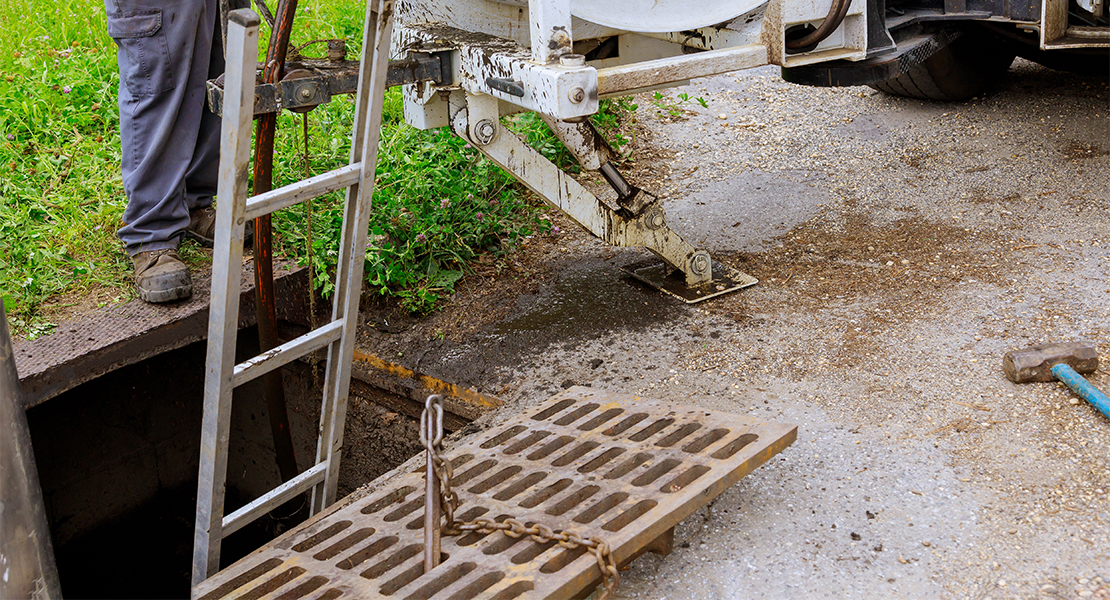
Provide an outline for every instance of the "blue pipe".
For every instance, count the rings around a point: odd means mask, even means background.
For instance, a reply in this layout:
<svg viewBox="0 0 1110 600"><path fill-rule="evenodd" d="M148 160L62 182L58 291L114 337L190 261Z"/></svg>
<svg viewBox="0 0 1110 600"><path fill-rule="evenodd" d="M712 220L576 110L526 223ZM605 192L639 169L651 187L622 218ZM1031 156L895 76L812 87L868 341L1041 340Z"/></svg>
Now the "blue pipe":
<svg viewBox="0 0 1110 600"><path fill-rule="evenodd" d="M1096 388L1088 381L1067 364L1062 363L1055 366L1050 370L1056 377L1074 391L1078 395L1093 405L1106 416L1110 419L1110 397Z"/></svg>

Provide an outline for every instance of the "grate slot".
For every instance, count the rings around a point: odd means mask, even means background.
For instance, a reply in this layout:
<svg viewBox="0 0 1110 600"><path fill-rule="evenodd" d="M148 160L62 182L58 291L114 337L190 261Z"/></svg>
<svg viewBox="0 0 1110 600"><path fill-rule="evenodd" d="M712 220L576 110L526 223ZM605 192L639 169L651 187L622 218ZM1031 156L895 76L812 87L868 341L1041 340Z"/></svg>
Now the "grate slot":
<svg viewBox="0 0 1110 600"><path fill-rule="evenodd" d="M413 544L404 547L380 562L359 574L363 577L369 579L374 579L378 578L392 570L411 558L420 554L423 552L423 544Z"/></svg>
<svg viewBox="0 0 1110 600"><path fill-rule="evenodd" d="M293 546L292 549L297 552L304 552L329 539L350 526L352 522L348 520L343 520L334 523L317 533Z"/></svg>
<svg viewBox="0 0 1110 600"><path fill-rule="evenodd" d="M614 458L626 452L624 448L610 448L584 465L576 469L581 473L588 473L599 469Z"/></svg>
<svg viewBox="0 0 1110 600"><path fill-rule="evenodd" d="M562 479L537 492L523 501L519 503L519 506L525 508L533 508L546 501L569 487L572 483L572 479Z"/></svg>
<svg viewBox="0 0 1110 600"><path fill-rule="evenodd" d="M385 596L391 596L420 577L425 574L423 560L421 559L415 561L400 573L383 585L380 589L380 593ZM443 566L441 561L441 568Z"/></svg>
<svg viewBox="0 0 1110 600"><path fill-rule="evenodd" d="M656 445L660 447L671 447L694 432L702 427L701 423L694 422L680 426L677 430L671 433L657 442Z"/></svg>
<svg viewBox="0 0 1110 600"><path fill-rule="evenodd" d="M319 552L313 556L316 560L325 561L331 559L360 542L369 537L375 532L375 528L366 527L358 530L348 535L338 542Z"/></svg>
<svg viewBox="0 0 1110 600"><path fill-rule="evenodd" d="M599 442L589 441L580 444L565 454L554 460L551 464L556 467L561 467L569 465L591 451L600 446Z"/></svg>
<svg viewBox="0 0 1110 600"><path fill-rule="evenodd" d="M555 420L553 424L560 425L569 425L593 411L599 407L599 405L595 403L588 403L561 417Z"/></svg>
<svg viewBox="0 0 1110 600"><path fill-rule="evenodd" d="M666 418L657 420L648 426L636 433L633 434L628 438L632 441L637 442L641 442L646 440L675 422L673 418Z"/></svg>
<svg viewBox="0 0 1110 600"><path fill-rule="evenodd" d="M471 600L477 597L488 589L500 582L505 576L504 572L499 571L484 574L455 593L447 600Z"/></svg>
<svg viewBox="0 0 1110 600"><path fill-rule="evenodd" d="M490 556L503 553L511 548L518 543L530 538L525 537L515 538L501 533L499 537L482 549L483 554Z"/></svg>
<svg viewBox="0 0 1110 600"><path fill-rule="evenodd" d="M547 509L546 513L549 515L558 516L562 515L598 492L601 488L596 485L589 485L581 488L577 491L559 502L555 505Z"/></svg>
<svg viewBox="0 0 1110 600"><path fill-rule="evenodd" d="M200 597L199 600L216 600L227 597L236 590L259 578L283 564L284 561L276 558L270 558L263 562L243 573L223 583L208 593Z"/></svg>
<svg viewBox="0 0 1110 600"><path fill-rule="evenodd" d="M640 487L650 484L672 470L681 463L674 459L665 459L648 470L632 481L632 485Z"/></svg>
<svg viewBox="0 0 1110 600"><path fill-rule="evenodd" d="M311 593L326 584L329 580L326 576L314 576L292 589L278 597L277 600L298 600Z"/></svg>
<svg viewBox="0 0 1110 600"><path fill-rule="evenodd" d="M499 492L492 497L496 500L503 501L510 500L547 477L547 473L534 472L527 475Z"/></svg>
<svg viewBox="0 0 1110 600"><path fill-rule="evenodd" d="M527 456L528 459L534 461L543 459L574 441L577 438L569 436L560 436L540 448Z"/></svg>
<svg viewBox="0 0 1110 600"><path fill-rule="evenodd" d="M503 469L492 476L470 488L469 491L474 494L482 494L499 485L523 470L523 467L519 465L513 465Z"/></svg>
<svg viewBox="0 0 1110 600"><path fill-rule="evenodd" d="M557 541L552 541L541 543L532 541L529 546L515 555L510 559L512 563L518 565L530 562L557 544Z"/></svg>
<svg viewBox="0 0 1110 600"><path fill-rule="evenodd" d="M684 446L682 450L688 453L699 453L729 434L729 429L718 428L713 430Z"/></svg>
<svg viewBox="0 0 1110 600"><path fill-rule="evenodd" d="M712 454L712 458L719 459L729 459L745 447L759 439L758 435L748 433L738 437L738 438Z"/></svg>
<svg viewBox="0 0 1110 600"><path fill-rule="evenodd" d="M512 600L534 589L534 584L530 581L517 581L499 592L490 598L490 600Z"/></svg>
<svg viewBox="0 0 1110 600"><path fill-rule="evenodd" d="M343 596L345 594L342 590L334 588L330 588L314 600L335 600Z"/></svg>
<svg viewBox="0 0 1110 600"><path fill-rule="evenodd" d="M391 492L367 506L360 511L363 514L374 514L384 509L393 504L401 503L411 493L417 489L412 486L406 486Z"/></svg>
<svg viewBox="0 0 1110 600"><path fill-rule="evenodd" d="M658 501L651 499L647 499L639 502L615 518L603 525L602 529L606 531L617 532L649 512L658 505Z"/></svg>
<svg viewBox="0 0 1110 600"><path fill-rule="evenodd" d="M659 490L665 493L673 493L681 490L711 470L708 466L702 465L695 465L668 483L663 485Z"/></svg>
<svg viewBox="0 0 1110 600"><path fill-rule="evenodd" d="M366 547L340 561L336 566L341 569L348 570L356 567L366 561L376 556L386 549L396 544L400 539L396 536L388 536L379 539Z"/></svg>
<svg viewBox="0 0 1110 600"><path fill-rule="evenodd" d="M306 572L305 568L297 566L289 568L256 587L239 597L239 600L258 600L264 596L277 590Z"/></svg>
<svg viewBox="0 0 1110 600"><path fill-rule="evenodd" d="M419 509L424 506L425 498L422 496L417 496L414 499L398 508L385 516L383 520L388 523L397 521Z"/></svg>
<svg viewBox="0 0 1110 600"><path fill-rule="evenodd" d="M622 503L630 496L627 492L619 492L610 495L595 504L574 518L575 522L586 524L591 522Z"/></svg>
<svg viewBox="0 0 1110 600"><path fill-rule="evenodd" d="M505 455L514 455L526 449L541 440L551 435L551 433L546 431L535 431L524 438L514 443L503 451Z"/></svg>
<svg viewBox="0 0 1110 600"><path fill-rule="evenodd" d="M503 443L521 432L526 430L528 428L522 425L519 425L508 428L480 445L480 448L485 449L490 449L502 444Z"/></svg>
<svg viewBox="0 0 1110 600"><path fill-rule="evenodd" d="M428 600L438 593L461 579L476 569L476 563L471 562L467 562L453 566L445 572L437 576L434 580L423 586L405 598L405 600Z"/></svg>
<svg viewBox="0 0 1110 600"><path fill-rule="evenodd" d="M460 487L466 483L497 465L497 461L493 460L485 460L464 472L456 476L453 482L453 486Z"/></svg>
<svg viewBox="0 0 1110 600"><path fill-rule="evenodd" d="M619 435L634 426L648 417L648 413L636 413L626 418L617 424L604 431L603 434L611 437Z"/></svg>
<svg viewBox="0 0 1110 600"><path fill-rule="evenodd" d="M654 455L641 452L634 455L622 463L605 474L603 479L617 479L623 477L637 468L650 460Z"/></svg>
<svg viewBox="0 0 1110 600"><path fill-rule="evenodd" d="M568 407L576 403L576 399L571 398L562 400L536 414L531 418L534 420L546 420L552 416L562 411Z"/></svg>
<svg viewBox="0 0 1110 600"><path fill-rule="evenodd" d="M540 572L546 574L556 573L589 551L584 546L572 549L565 549L552 559L547 562L540 568Z"/></svg>
<svg viewBox="0 0 1110 600"><path fill-rule="evenodd" d="M590 431L625 412L623 409L615 408L607 410L577 428L580 430L585 431Z"/></svg>

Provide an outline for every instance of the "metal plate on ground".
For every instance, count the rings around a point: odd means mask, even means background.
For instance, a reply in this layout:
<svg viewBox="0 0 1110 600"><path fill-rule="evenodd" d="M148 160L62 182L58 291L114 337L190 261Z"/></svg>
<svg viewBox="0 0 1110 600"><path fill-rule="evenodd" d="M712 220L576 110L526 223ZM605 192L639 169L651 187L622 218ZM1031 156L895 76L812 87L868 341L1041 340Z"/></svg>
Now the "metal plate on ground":
<svg viewBox="0 0 1110 600"><path fill-rule="evenodd" d="M454 488L461 498L457 517L464 521L482 516L500 521L508 517L607 540L618 564L625 564L664 533L796 440L797 426L581 388L572 388L496 428L471 437L446 453L454 466ZM193 597L205 600L239 597L297 599L377 598L466 600L473 598L572 598L590 590L602 580L595 557L583 549L573 550L498 533L442 538L443 563L427 574L423 574L423 473L419 471L399 477L383 490L314 518L194 588Z"/></svg>
<svg viewBox="0 0 1110 600"><path fill-rule="evenodd" d="M712 278L709 282L693 287L686 287L684 274L680 271L672 268L660 260L650 260L636 263L622 268L626 272L647 284L688 303L695 303L757 284L758 279L722 263L712 260Z"/></svg>

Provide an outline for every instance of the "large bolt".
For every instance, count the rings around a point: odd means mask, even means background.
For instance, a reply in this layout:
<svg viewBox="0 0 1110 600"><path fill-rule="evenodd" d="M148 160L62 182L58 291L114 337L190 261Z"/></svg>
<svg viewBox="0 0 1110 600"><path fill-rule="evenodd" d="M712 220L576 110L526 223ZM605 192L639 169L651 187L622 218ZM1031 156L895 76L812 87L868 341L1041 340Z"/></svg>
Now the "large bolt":
<svg viewBox="0 0 1110 600"><path fill-rule="evenodd" d="M643 220L645 224L649 229L656 230L663 228L665 225L665 215L662 209L656 206L649 209Z"/></svg>
<svg viewBox="0 0 1110 600"><path fill-rule="evenodd" d="M699 275L703 275L709 272L711 268L711 261L708 255L704 253L699 253L694 256L691 261L690 267L693 272Z"/></svg>
<svg viewBox="0 0 1110 600"><path fill-rule="evenodd" d="M313 95L313 91L308 87L304 87L300 90L299 94L302 100L307 100L311 99Z"/></svg>
<svg viewBox="0 0 1110 600"><path fill-rule="evenodd" d="M486 145L492 142L496 132L496 126L490 119L482 119L473 128L475 138L475 142L481 145Z"/></svg>
<svg viewBox="0 0 1110 600"><path fill-rule="evenodd" d="M584 67L586 63L585 55L569 53L561 55L559 61L561 67L574 68Z"/></svg>
<svg viewBox="0 0 1110 600"><path fill-rule="evenodd" d="M568 95L569 99L572 103L577 104L582 103L586 97L586 93L584 89L580 87L575 87L570 91Z"/></svg>

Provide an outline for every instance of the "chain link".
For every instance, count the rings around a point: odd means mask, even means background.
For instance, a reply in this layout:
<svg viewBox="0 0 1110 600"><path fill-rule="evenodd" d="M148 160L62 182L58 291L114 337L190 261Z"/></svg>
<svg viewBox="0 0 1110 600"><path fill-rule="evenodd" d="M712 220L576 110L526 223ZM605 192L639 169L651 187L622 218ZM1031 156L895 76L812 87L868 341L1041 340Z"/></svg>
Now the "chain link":
<svg viewBox="0 0 1110 600"><path fill-rule="evenodd" d="M602 575L604 590L598 600L606 600L614 595L619 585L619 572L609 545L604 539L597 537L584 538L574 531L554 530L542 524L534 524L530 527L515 519L508 518L501 522L482 517L466 522L456 522L454 516L459 502L457 493L450 487L453 476L452 464L442 456L443 420L442 396L434 395L428 397L421 419L421 442L432 458L434 473L440 483L441 508L444 518L440 533L449 536L456 536L465 533L489 534L500 531L512 538L519 538L526 535L538 543L545 544L553 541L565 549L587 548L595 556ZM429 439L428 432L429 419L435 419L435 436Z"/></svg>

